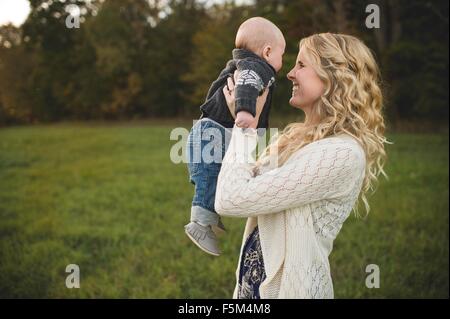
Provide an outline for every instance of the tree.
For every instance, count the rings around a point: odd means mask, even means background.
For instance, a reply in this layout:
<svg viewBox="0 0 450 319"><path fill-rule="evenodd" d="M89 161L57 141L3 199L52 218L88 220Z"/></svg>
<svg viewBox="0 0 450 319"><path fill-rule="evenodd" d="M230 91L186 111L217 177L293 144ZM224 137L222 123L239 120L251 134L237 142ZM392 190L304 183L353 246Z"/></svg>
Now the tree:
<svg viewBox="0 0 450 319"><path fill-rule="evenodd" d="M193 108L184 109L184 114L199 114L199 107L204 101L210 85L217 77L227 61L233 58L231 54L234 47L235 34L242 20L242 9L236 7L231 4L226 4L221 6L217 5L212 7L203 21L204 27L199 30L193 37L193 52L188 64L189 68L182 76L182 80L186 85L183 98L191 104Z"/></svg>
<svg viewBox="0 0 450 319"><path fill-rule="evenodd" d="M0 27L0 116L2 119L0 122L28 122L32 120L31 111L32 101L28 93L29 75L33 67L33 63L32 56L26 52L21 44L22 35L21 30L11 25Z"/></svg>

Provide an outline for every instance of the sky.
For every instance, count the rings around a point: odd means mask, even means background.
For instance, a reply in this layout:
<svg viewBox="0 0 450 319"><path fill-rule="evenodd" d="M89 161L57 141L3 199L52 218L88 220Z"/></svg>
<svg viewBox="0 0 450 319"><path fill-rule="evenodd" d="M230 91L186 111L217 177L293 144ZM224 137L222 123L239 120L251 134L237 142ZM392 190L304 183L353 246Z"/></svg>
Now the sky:
<svg viewBox="0 0 450 319"><path fill-rule="evenodd" d="M11 23L16 26L20 26L26 19L29 13L30 9L28 0L0 0L0 26L6 24ZM242 4L251 2L251 0L237 0L236 3L238 4ZM215 3L213 2L219 3L224 2L224 0L210 0L209 3Z"/></svg>
<svg viewBox="0 0 450 319"><path fill-rule="evenodd" d="M11 23L17 26L21 25L27 17L29 13L30 9L28 0L0 0L0 25Z"/></svg>

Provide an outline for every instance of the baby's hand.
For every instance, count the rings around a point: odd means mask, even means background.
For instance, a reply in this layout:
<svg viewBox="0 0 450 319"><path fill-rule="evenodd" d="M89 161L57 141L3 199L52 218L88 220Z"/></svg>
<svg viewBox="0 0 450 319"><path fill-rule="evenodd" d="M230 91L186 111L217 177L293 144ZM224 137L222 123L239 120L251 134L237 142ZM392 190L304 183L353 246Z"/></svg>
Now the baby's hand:
<svg viewBox="0 0 450 319"><path fill-rule="evenodd" d="M246 111L239 111L236 116L235 123L236 125L243 128L247 128L251 126L254 123L255 119L252 115L252 114Z"/></svg>

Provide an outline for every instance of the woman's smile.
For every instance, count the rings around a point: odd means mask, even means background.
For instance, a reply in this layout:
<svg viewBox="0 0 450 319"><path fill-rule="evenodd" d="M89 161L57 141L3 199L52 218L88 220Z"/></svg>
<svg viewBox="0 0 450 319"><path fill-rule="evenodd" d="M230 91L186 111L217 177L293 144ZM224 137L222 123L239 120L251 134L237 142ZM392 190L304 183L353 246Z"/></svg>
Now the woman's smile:
<svg viewBox="0 0 450 319"><path fill-rule="evenodd" d="M293 95L294 97L299 89L299 85L293 82L292 93L292 97Z"/></svg>

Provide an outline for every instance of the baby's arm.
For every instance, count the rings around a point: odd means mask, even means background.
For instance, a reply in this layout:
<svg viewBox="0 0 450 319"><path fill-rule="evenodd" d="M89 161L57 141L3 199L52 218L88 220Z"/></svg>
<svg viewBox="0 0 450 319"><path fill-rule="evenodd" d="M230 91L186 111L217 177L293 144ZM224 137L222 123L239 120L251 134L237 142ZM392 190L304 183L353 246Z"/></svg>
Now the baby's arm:
<svg viewBox="0 0 450 319"><path fill-rule="evenodd" d="M244 110L240 111L236 114L235 113L235 103L233 102L233 106L232 110L230 107L230 112L231 110L232 114L235 119L235 124L236 124L240 127L248 128L253 122L254 120L254 116L250 113ZM228 92L232 92L230 90L235 88L235 83L237 83L239 78L240 73L239 70L235 70L232 80L231 77L227 79L227 86Z"/></svg>
<svg viewBox="0 0 450 319"><path fill-rule="evenodd" d="M250 113L254 118L256 114L256 100L273 79L273 72L269 70L261 62L250 60L243 60L238 62L236 66L239 74L236 80L235 100L236 102L235 115L242 111Z"/></svg>
<svg viewBox="0 0 450 319"><path fill-rule="evenodd" d="M245 111L254 116L256 112L256 100L264 86L261 79L258 74L254 71L249 69L239 70L240 72L236 82L235 95L236 93L236 105L235 112L237 116L240 111Z"/></svg>
<svg viewBox="0 0 450 319"><path fill-rule="evenodd" d="M266 101L269 90L266 88L261 96L256 99L256 117L253 117L251 114L245 111L240 111L237 116L246 116L246 112L251 117L249 118L243 119L243 117L238 120L235 115L235 122L238 126L245 127L251 127L256 128L258 120ZM234 81L230 76L227 80L227 84L222 90L226 101L231 113L234 114L235 106L235 84L234 84L237 80L239 73L236 69L233 77ZM248 120L252 118L254 120Z"/></svg>

